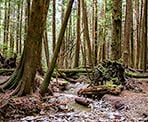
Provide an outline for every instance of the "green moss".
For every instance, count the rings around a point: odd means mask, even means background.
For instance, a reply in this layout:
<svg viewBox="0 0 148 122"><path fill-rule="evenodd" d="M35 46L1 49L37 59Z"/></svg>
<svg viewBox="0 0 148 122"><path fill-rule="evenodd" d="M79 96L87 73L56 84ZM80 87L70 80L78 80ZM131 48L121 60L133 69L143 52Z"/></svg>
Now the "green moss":
<svg viewBox="0 0 148 122"><path fill-rule="evenodd" d="M107 82L104 86L106 87L117 88L119 86L117 85L116 85L111 82Z"/></svg>

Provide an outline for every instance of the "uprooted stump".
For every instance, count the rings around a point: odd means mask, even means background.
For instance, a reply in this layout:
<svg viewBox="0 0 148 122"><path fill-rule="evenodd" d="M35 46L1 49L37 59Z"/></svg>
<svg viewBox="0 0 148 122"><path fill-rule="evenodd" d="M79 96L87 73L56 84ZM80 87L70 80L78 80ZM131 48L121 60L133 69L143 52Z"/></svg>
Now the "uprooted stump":
<svg viewBox="0 0 148 122"><path fill-rule="evenodd" d="M95 87L85 88L79 90L78 93L78 95L82 95L90 98L94 98L101 99L105 94L118 95L121 93L122 89L121 87L116 88L104 86L99 86Z"/></svg>
<svg viewBox="0 0 148 122"><path fill-rule="evenodd" d="M125 67L121 64L115 61L111 61L107 60L108 61L104 61L96 67L93 71L92 76L92 80L88 88L81 89L78 91L78 95L82 95L88 97L94 98L101 99L105 94L118 95L120 94L123 88L122 86L125 84Z"/></svg>
<svg viewBox="0 0 148 122"><path fill-rule="evenodd" d="M108 81L112 81L114 85L115 83L116 85L125 84L125 66L121 64L116 61L112 61L106 60L108 61L104 61L95 68L93 72L92 80L92 84L93 86L102 85L106 83Z"/></svg>

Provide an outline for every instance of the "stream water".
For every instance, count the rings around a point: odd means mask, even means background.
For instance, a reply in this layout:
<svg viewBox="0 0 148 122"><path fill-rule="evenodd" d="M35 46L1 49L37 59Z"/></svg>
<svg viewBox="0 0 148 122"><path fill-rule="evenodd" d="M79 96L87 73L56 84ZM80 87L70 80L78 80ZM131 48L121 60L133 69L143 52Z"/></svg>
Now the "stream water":
<svg viewBox="0 0 148 122"><path fill-rule="evenodd" d="M125 118L121 116L119 112L114 109L111 105L102 100L96 100L88 99L92 101L92 103L88 106L90 107L86 107L76 103L75 100L76 97L78 97L76 94L79 89L83 87L86 87L86 84L80 83L76 83L78 84L74 84L67 87L70 87L63 93L54 93L54 97L49 100L50 101L55 101L55 97L56 99L56 101L63 101L67 102L67 104L62 106L60 106L64 109L68 110L68 112L63 112L51 113L47 115L43 114L44 115L34 116L28 116L19 120L22 122L60 122L109 122L114 121L116 120L120 122L125 120Z"/></svg>

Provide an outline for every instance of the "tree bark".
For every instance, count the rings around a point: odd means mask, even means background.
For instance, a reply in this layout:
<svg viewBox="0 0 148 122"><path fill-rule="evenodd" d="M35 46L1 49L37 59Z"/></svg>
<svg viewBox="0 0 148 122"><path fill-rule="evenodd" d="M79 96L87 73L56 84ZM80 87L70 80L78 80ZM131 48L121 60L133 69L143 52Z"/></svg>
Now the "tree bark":
<svg viewBox="0 0 148 122"><path fill-rule="evenodd" d="M80 46L81 41L80 36L80 14L81 16L80 7L80 0L78 0L77 13L78 17L77 18L77 39L76 43L75 56L74 67L78 67L79 65L79 60Z"/></svg>
<svg viewBox="0 0 148 122"><path fill-rule="evenodd" d="M56 41L56 0L53 0L53 12L52 19L53 17L52 22L52 35L53 39L52 37L53 45L53 52L54 52Z"/></svg>
<svg viewBox="0 0 148 122"><path fill-rule="evenodd" d="M136 47L135 52L136 56L135 61L135 66L138 70L139 58L139 54L140 50L139 45L140 47L139 33L139 26L140 28L139 21L139 1L135 0L134 0L135 6L135 18L136 16L135 25L135 37Z"/></svg>
<svg viewBox="0 0 148 122"><path fill-rule="evenodd" d="M122 0L113 0L113 4L112 19L113 23L112 27L113 25L112 36L112 46L111 44L112 48L112 58L113 60L117 60L121 58L121 39L122 25L121 27L122 23Z"/></svg>
<svg viewBox="0 0 148 122"><path fill-rule="evenodd" d="M19 66L17 68L9 79L5 82L0 85L0 88L5 89L15 89L12 93L12 95L16 95L20 96L24 95L31 94L35 86L34 85L34 80L36 72L37 71L40 64L41 53L42 45L42 40L43 32L45 28L46 23L47 11L48 13L49 0L37 0L39 1L33 0L32 5L30 20L29 22L28 29L25 42L24 43L24 49Z"/></svg>
<svg viewBox="0 0 148 122"><path fill-rule="evenodd" d="M145 0L144 7L144 20L143 24L144 22L143 27L143 38L144 46L143 44L144 48L143 46L144 52L143 50L144 54L143 59L144 57L143 62L143 71L146 72L147 68L147 62L148 64L147 59L148 61L147 57L148 53L147 55L148 51L147 42L148 41L147 38L147 25L148 27L147 22L147 15L148 17L147 12L147 5L148 7L147 3L148 4L147 0Z"/></svg>
<svg viewBox="0 0 148 122"><path fill-rule="evenodd" d="M84 34L87 44L88 54L88 58L89 64L92 68L93 67L92 54L90 40L89 34L88 23L87 13L86 4L84 0L82 0L82 14L84 27L85 29L84 30Z"/></svg>
<svg viewBox="0 0 148 122"><path fill-rule="evenodd" d="M130 53L130 49L129 44L131 39L132 25L132 0L126 0L126 15L125 20L124 35L124 42L123 45L124 45L123 49L124 47L123 51L124 49L123 54L123 60L124 64L129 65L129 61L130 57L129 58Z"/></svg>
<svg viewBox="0 0 148 122"><path fill-rule="evenodd" d="M47 30L45 28L44 33L43 40L45 53L47 66L49 68L50 61L49 58L49 48L48 43Z"/></svg>

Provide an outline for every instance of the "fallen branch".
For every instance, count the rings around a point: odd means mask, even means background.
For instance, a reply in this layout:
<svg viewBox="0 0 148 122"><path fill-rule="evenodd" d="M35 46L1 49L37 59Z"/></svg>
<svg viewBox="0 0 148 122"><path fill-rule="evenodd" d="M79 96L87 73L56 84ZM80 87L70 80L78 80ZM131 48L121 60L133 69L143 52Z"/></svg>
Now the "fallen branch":
<svg viewBox="0 0 148 122"><path fill-rule="evenodd" d="M81 97L77 97L76 99L75 97L75 102L81 105L88 106L89 106L90 102L91 103L93 102L91 101L86 98Z"/></svg>

